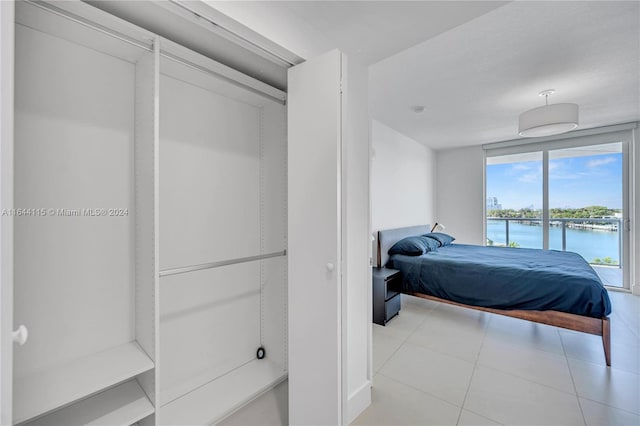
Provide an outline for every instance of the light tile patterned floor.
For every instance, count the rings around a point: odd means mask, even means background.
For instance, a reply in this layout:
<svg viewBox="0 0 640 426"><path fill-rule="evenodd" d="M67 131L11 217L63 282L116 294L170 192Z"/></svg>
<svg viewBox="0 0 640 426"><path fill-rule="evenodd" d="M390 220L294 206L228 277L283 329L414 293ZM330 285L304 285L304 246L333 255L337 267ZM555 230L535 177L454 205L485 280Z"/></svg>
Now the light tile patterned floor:
<svg viewBox="0 0 640 426"><path fill-rule="evenodd" d="M612 368L606 367L599 337L404 296L400 316L394 319L385 327L374 325L373 338L374 379L371 406L354 421L353 425L615 425L640 426L640 297L618 292L610 292L614 311L612 315Z"/></svg>

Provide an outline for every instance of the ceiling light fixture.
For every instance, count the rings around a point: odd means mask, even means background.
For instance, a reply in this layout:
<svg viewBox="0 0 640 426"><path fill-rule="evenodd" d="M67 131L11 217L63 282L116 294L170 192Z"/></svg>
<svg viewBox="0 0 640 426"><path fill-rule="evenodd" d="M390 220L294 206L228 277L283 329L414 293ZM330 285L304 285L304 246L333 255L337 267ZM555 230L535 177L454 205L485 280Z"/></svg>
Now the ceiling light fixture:
<svg viewBox="0 0 640 426"><path fill-rule="evenodd" d="M523 137L539 137L555 135L567 132L573 130L578 127L578 123L579 109L577 104L570 103L548 104L548 97L553 94L556 90L550 89L539 92L539 96L545 96L545 106L540 107L529 110L523 113L519 117L519 135Z"/></svg>

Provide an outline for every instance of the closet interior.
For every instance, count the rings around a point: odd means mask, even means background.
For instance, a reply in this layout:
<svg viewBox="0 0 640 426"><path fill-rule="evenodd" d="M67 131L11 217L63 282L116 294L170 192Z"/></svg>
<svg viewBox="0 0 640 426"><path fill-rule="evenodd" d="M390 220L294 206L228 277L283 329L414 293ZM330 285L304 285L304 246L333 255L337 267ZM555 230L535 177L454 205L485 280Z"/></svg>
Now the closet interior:
<svg viewBox="0 0 640 426"><path fill-rule="evenodd" d="M14 323L26 326L29 335L24 345L15 345L13 357L13 423L40 425L111 424L212 424L228 415L287 377L287 231L286 120L285 93L179 45L81 2L17 2L15 8L15 108L14 207L25 211L14 219Z"/></svg>

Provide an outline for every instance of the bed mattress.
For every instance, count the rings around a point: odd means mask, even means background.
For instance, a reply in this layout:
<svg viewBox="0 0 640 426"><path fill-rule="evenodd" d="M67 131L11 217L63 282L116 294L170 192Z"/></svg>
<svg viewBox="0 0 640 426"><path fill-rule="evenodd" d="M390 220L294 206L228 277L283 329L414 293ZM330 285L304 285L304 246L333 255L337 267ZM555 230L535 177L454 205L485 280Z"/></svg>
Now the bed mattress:
<svg viewBox="0 0 640 426"><path fill-rule="evenodd" d="M597 274L581 256L575 253L549 250L491 247L457 244L452 244L420 256L393 255L386 266L401 271L403 292L417 292L469 305L502 309L539 310L552 310L599 318L611 314L611 304L607 292Z"/></svg>

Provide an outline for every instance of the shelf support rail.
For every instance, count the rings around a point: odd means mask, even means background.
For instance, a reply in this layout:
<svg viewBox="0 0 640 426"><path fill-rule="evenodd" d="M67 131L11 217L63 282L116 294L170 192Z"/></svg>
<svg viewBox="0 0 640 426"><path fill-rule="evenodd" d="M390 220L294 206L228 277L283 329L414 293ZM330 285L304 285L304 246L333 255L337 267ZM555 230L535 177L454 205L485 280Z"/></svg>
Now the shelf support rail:
<svg viewBox="0 0 640 426"><path fill-rule="evenodd" d="M160 277L168 276L208 269L237 264L261 260L283 256L286 256L287 252L285 249L281 251L259 255L240 258L226 260L177 268L163 270L159 272Z"/></svg>

